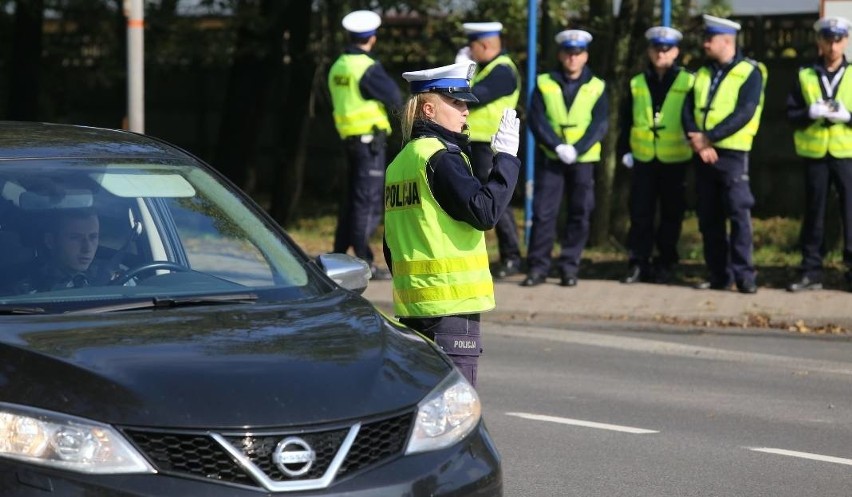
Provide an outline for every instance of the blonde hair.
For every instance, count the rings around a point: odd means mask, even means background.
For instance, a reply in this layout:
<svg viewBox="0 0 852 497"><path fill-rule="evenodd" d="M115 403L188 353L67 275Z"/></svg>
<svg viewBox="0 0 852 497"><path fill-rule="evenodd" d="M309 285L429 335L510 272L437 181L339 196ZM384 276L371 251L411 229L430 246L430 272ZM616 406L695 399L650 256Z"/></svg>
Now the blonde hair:
<svg viewBox="0 0 852 497"><path fill-rule="evenodd" d="M410 96L402 110L400 119L403 145L410 141L414 122L418 120L426 120L423 110L423 104L427 102L435 102L435 100L440 98L437 94L427 92L425 93L417 93Z"/></svg>

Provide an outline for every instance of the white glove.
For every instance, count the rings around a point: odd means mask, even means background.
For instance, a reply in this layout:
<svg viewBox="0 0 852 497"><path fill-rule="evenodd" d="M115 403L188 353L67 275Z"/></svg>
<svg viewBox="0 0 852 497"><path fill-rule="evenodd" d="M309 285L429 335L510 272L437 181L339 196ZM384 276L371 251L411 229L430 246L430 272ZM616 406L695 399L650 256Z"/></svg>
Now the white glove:
<svg viewBox="0 0 852 497"><path fill-rule="evenodd" d="M828 105L825 101L820 100L811 104L809 107L808 114L811 119L814 120L827 116L831 111Z"/></svg>
<svg viewBox="0 0 852 497"><path fill-rule="evenodd" d="M842 102L837 101L837 110L831 111L824 116L833 123L848 123L852 117L850 114L849 110L846 109Z"/></svg>
<svg viewBox="0 0 852 497"><path fill-rule="evenodd" d="M634 159L632 153L627 153L622 156L622 160L621 161L624 166L629 169L633 167L634 165Z"/></svg>
<svg viewBox="0 0 852 497"><path fill-rule="evenodd" d="M464 63L472 61L470 54L470 46L463 46L457 53L455 59L455 63Z"/></svg>
<svg viewBox="0 0 852 497"><path fill-rule="evenodd" d="M517 157L519 145L519 133L520 125L515 109L507 109L504 110L497 132L492 136L491 147L494 153L503 152Z"/></svg>
<svg viewBox="0 0 852 497"><path fill-rule="evenodd" d="M555 149L559 159L566 164L572 164L576 162L577 158L577 153L575 148L573 145L565 144L559 144Z"/></svg>

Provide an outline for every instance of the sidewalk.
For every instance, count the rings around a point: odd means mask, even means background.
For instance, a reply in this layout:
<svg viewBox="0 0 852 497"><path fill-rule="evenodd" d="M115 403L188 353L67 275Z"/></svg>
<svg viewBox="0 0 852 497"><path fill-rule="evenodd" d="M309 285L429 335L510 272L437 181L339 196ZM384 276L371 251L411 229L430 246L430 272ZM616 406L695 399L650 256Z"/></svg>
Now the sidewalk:
<svg viewBox="0 0 852 497"><path fill-rule="evenodd" d="M496 310L483 314L483 320L495 322L536 322L555 324L572 321L623 320L657 323L666 326L760 328L781 329L799 333L828 334L852 334L852 293L835 290L808 291L794 294L781 289L760 288L757 294L746 295L733 291L696 290L688 286L662 285L640 283L627 285L613 280L581 279L577 287L567 288L559 286L558 279L551 278L544 284L531 288L518 286L524 276L519 275L503 280L495 280ZM370 281L364 296L380 309L392 313L391 281Z"/></svg>

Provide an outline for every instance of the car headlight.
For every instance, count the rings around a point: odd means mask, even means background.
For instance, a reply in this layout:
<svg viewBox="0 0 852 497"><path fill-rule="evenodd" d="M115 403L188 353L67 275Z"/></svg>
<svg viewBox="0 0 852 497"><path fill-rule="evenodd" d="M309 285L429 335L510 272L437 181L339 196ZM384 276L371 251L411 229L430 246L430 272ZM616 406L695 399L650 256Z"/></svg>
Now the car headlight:
<svg viewBox="0 0 852 497"><path fill-rule="evenodd" d="M108 425L59 413L28 407L0 402L0 456L46 466L84 473L136 473L153 472L152 468L138 452L114 429Z"/></svg>
<svg viewBox="0 0 852 497"><path fill-rule="evenodd" d="M475 428L481 417L481 405L480 400L473 386L459 372L455 371L418 404L418 410L413 430L406 449L406 454L437 450L453 445L463 439Z"/></svg>

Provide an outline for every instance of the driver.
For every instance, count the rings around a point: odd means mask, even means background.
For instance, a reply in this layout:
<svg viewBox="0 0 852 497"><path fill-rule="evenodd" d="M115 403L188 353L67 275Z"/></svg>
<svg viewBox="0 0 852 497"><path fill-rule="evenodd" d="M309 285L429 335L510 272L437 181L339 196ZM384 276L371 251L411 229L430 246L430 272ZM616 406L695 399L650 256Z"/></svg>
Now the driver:
<svg viewBox="0 0 852 497"><path fill-rule="evenodd" d="M106 280L99 270L100 265L94 260L99 242L100 227L98 217L94 209L60 209L51 217L47 231L43 235L43 245L47 250L47 255L31 274L17 285L19 293L32 293L71 288L85 287L97 281Z"/></svg>

